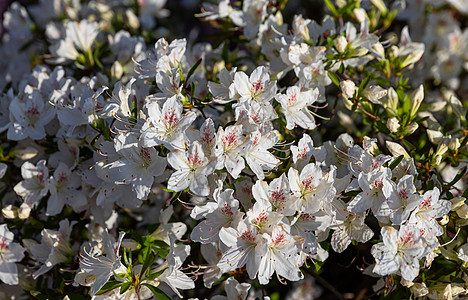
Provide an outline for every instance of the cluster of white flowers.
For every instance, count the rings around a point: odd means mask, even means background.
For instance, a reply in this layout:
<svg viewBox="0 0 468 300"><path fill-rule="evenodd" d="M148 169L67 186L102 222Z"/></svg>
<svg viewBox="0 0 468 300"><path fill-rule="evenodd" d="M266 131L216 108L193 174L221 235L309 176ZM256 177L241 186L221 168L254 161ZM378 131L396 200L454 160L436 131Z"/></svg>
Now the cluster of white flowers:
<svg viewBox="0 0 468 300"><path fill-rule="evenodd" d="M465 286L450 283L451 279L468 283L466 273L450 273L453 278L433 279L444 286L426 287L422 265L428 268L439 258L454 260L466 270L468 245L457 238L468 218L465 174L468 155L466 108L457 91L461 69L466 67L466 33L444 7L432 15L408 16L418 10L422 1L396 1L390 10L381 0L373 0L367 7L359 1L326 1L330 14L319 22L295 14L290 25L282 22L283 1L265 0L223 1L204 3L198 17L222 30L224 43L195 43L190 39L157 39L153 47L146 44L159 19L169 16L165 0L138 1L136 11L124 2L66 1L40 1L27 9L14 2L4 16L5 31L0 49L6 61L0 80L0 134L6 138L0 147L3 215L0 227L0 280L7 285L19 285L18 266L26 267L32 278L25 279L22 288L37 297L66 297L65 282L57 288L57 272L70 274L71 287L96 299L163 299L196 288L198 274L203 274L203 286L210 290L225 280L224 289L228 299L264 297L256 292L252 281L266 286L270 281L299 281L306 277L308 261L318 264L327 260L330 250L342 253L352 244L374 242L369 249L374 261L363 272L378 277L393 276L415 296L431 296L467 294ZM438 63L430 67L431 76L448 90L430 92L429 111L423 111L424 87L412 88L402 74L409 71L426 75L412 78L409 83L427 80L427 65L435 58L422 55L435 44ZM399 10L413 34L421 22L428 22L422 39L413 42L405 25L398 43L381 39L378 25L387 28ZM464 1L446 1L463 15L467 13ZM245 45L233 51L231 37ZM199 248L205 262L192 263L202 258L190 251ZM36 33L44 38L39 44L33 39ZM432 100L438 92L447 100ZM427 1L432 9L440 9L433 1ZM210 299L226 299L219 294ZM452 119L447 123L439 114ZM187 295L203 298L195 292Z"/></svg>

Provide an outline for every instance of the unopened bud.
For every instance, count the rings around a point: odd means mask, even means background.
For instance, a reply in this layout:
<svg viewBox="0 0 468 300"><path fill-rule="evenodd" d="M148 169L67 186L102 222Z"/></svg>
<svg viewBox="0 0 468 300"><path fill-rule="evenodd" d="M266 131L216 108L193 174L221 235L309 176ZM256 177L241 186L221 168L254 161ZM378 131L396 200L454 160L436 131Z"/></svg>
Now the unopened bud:
<svg viewBox="0 0 468 300"><path fill-rule="evenodd" d="M460 147L460 142L458 138L451 138L448 142L448 146L450 150L455 151L457 151Z"/></svg>
<svg viewBox="0 0 468 300"><path fill-rule="evenodd" d="M356 86L354 82L350 80L343 80L345 81L341 81L340 85L342 92L343 97L347 99L352 98L353 98L356 91Z"/></svg>
<svg viewBox="0 0 468 300"><path fill-rule="evenodd" d="M448 215L443 215L440 221L439 220L440 225L445 226L443 225L449 224L447 223L451 220L450 219Z"/></svg>
<svg viewBox="0 0 468 300"><path fill-rule="evenodd" d="M407 56L406 57L402 62L400 66L401 68L405 68L412 64L413 64L420 60L424 52L424 50L422 49L416 49Z"/></svg>
<svg viewBox="0 0 468 300"><path fill-rule="evenodd" d="M410 116L413 117L415 116L424 98L424 90L423 85L420 85L418 89L414 91L411 97Z"/></svg>
<svg viewBox="0 0 468 300"><path fill-rule="evenodd" d="M130 27L131 28L133 29L137 29L141 26L140 25L138 18L131 9L127 9L129 10L126 10L125 15L127 22L127 23Z"/></svg>
<svg viewBox="0 0 468 300"><path fill-rule="evenodd" d="M410 158L409 154L406 151L400 144L394 142L386 141L386 145L388 149L393 156L398 156L403 155L405 159L406 158Z"/></svg>
<svg viewBox="0 0 468 300"><path fill-rule="evenodd" d="M137 250L142 247L141 246L141 245L134 240L132 239L123 239L121 245L124 248L133 251Z"/></svg>
<svg viewBox="0 0 468 300"><path fill-rule="evenodd" d="M29 218L31 210L31 208L28 204L24 203L23 203L18 210L18 217L21 219L25 219Z"/></svg>
<svg viewBox="0 0 468 300"><path fill-rule="evenodd" d="M465 117L463 111L463 106L460 100L454 96L453 95L450 99L450 104L453 108L456 114L463 120L465 119Z"/></svg>
<svg viewBox="0 0 468 300"><path fill-rule="evenodd" d="M439 155L440 156L444 154L448 151L448 146L446 142L442 142L440 143L439 144L437 150L435 154L435 155Z"/></svg>
<svg viewBox="0 0 468 300"><path fill-rule="evenodd" d="M338 52L341 53L345 52L347 48L348 44L348 42L345 37L340 35L335 40L335 46Z"/></svg>
<svg viewBox="0 0 468 300"><path fill-rule="evenodd" d="M394 45L389 48L388 52L387 52L390 58L395 58L399 56L399 52L400 52L398 47Z"/></svg>
<svg viewBox="0 0 468 300"><path fill-rule="evenodd" d="M14 219L18 217L18 208L12 205L9 205L2 209L2 213L5 218L10 219Z"/></svg>
<svg viewBox="0 0 468 300"><path fill-rule="evenodd" d="M387 120L387 124L386 125L389 130L393 133L397 132L400 127L400 126L399 122L397 118L394 117Z"/></svg>
<svg viewBox="0 0 468 300"><path fill-rule="evenodd" d="M123 69L121 64L117 61L115 61L112 66L111 68L111 72L112 78L117 79L115 80L120 80L123 74Z"/></svg>
<svg viewBox="0 0 468 300"><path fill-rule="evenodd" d="M387 90L375 85L371 85L364 89L363 94L368 100L375 104L383 104L378 100L380 99L386 95L387 95Z"/></svg>
<svg viewBox="0 0 468 300"><path fill-rule="evenodd" d="M392 112L396 113L398 106L399 98L398 100L398 95L395 90L391 87L388 90L387 95L388 95L386 104L383 105Z"/></svg>
<svg viewBox="0 0 468 300"><path fill-rule="evenodd" d="M368 49L361 47L357 47L359 48L353 49L349 51L350 57L360 57L366 55L368 53Z"/></svg>
<svg viewBox="0 0 468 300"><path fill-rule="evenodd" d="M427 129L426 131L430 142L434 144L439 144L443 137L444 137L442 133L443 132L441 132L437 130L433 130Z"/></svg>
<svg viewBox="0 0 468 300"><path fill-rule="evenodd" d="M356 8L353 10L354 16L358 21L360 23L364 23L368 18L366 11L362 8Z"/></svg>
<svg viewBox="0 0 468 300"><path fill-rule="evenodd" d="M382 0L371 0L371 3L378 8L381 13L386 13L388 10L385 4Z"/></svg>
<svg viewBox="0 0 468 300"><path fill-rule="evenodd" d="M451 211L455 211L461 207L465 205L466 198L464 197L456 197L449 200L451 203Z"/></svg>
<svg viewBox="0 0 468 300"><path fill-rule="evenodd" d="M406 126L405 130L407 134L411 134L414 133L418 128L420 126L416 123L411 123Z"/></svg>
<svg viewBox="0 0 468 300"><path fill-rule="evenodd" d="M426 283L416 283L410 287L411 292L412 292L415 297L423 297L429 294L429 291L425 284Z"/></svg>
<svg viewBox="0 0 468 300"><path fill-rule="evenodd" d="M354 98L355 93L357 89L356 86L353 81L349 80L344 80L346 81L341 81L340 85L342 92L343 103L347 109L351 110L353 104L351 100L348 100Z"/></svg>
<svg viewBox="0 0 468 300"><path fill-rule="evenodd" d="M385 51L381 43L379 42L375 43L372 47L372 48L380 57L378 58L382 59L385 59Z"/></svg>

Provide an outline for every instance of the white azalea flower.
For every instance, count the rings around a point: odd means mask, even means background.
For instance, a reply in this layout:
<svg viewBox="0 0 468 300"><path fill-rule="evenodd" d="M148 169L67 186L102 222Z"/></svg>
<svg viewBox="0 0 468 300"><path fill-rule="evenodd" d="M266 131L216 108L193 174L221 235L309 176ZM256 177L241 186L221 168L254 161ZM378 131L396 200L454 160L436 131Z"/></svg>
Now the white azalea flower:
<svg viewBox="0 0 468 300"><path fill-rule="evenodd" d="M377 244L372 247L371 252L376 260L376 264L374 267L373 272L382 276L391 274L400 271L402 276L405 280L412 281L416 278L419 272L419 258L422 258L425 253L425 247L421 238L419 229L413 226L406 225L402 225L398 231L394 228L389 226L383 227L381 231L383 242Z"/></svg>
<svg viewBox="0 0 468 300"><path fill-rule="evenodd" d="M182 191L189 187L192 192L201 196L208 196L210 191L207 176L211 174L215 168L215 162L211 162L205 156L201 145L198 141L194 141L186 152L176 150L169 153L168 158L167 158L170 165L174 168L175 172L170 176L168 183L168 189L175 191Z"/></svg>
<svg viewBox="0 0 468 300"><path fill-rule="evenodd" d="M62 220L59 224L59 231L46 229L42 230L41 235L42 236L40 244L33 240L24 239L23 242L34 259L43 264L33 275L34 279L44 274L50 270L56 265L68 261L68 257L75 253L70 247L69 240L72 228L77 222L76 221L70 222L67 220Z"/></svg>
<svg viewBox="0 0 468 300"><path fill-rule="evenodd" d="M260 266L261 256L266 255L267 245L266 240L257 230L257 228L246 219L238 223L237 228L229 227L225 227L220 230L219 235L220 239L227 248L217 266L224 272L233 271L242 267L246 266L247 271L251 279L255 279Z"/></svg>
<svg viewBox="0 0 468 300"><path fill-rule="evenodd" d="M38 203L40 199L46 195L49 189L49 171L46 165L46 160L40 160L35 166L31 163L27 161L22 164L21 169L21 173L24 180L20 182L14 187L14 191L20 196L24 198L24 203L30 206L34 206Z"/></svg>
<svg viewBox="0 0 468 300"><path fill-rule="evenodd" d="M221 228L237 223L243 215L239 210L239 201L233 197L233 189L228 189L218 194L216 191L214 195L216 202L209 202L202 206L196 206L191 213L191 217L197 220L204 218L204 220L194 227L190 236L191 240L205 244L216 241L220 238L218 234Z"/></svg>
<svg viewBox="0 0 468 300"><path fill-rule="evenodd" d="M318 89L311 89L302 91L300 87L296 86L291 86L286 90L286 95L282 94L278 94L276 97L277 100L281 105L285 115L287 123L286 128L290 130L294 128L296 124L301 127L305 129L314 129L316 126L315 120L312 114L308 111L307 107L316 101L319 94Z"/></svg>
<svg viewBox="0 0 468 300"><path fill-rule="evenodd" d="M75 173L64 163L60 162L54 173L53 177L50 178L49 185L50 196L48 200L46 214L50 216L58 214L62 211L64 205L66 204L71 206L75 212L80 212L87 206L87 200L84 194L78 189L81 185L81 179L79 175Z"/></svg>
<svg viewBox="0 0 468 300"><path fill-rule="evenodd" d="M214 149L213 153L218 159L218 164L216 168L219 169L226 167L227 171L235 178L237 178L245 166L245 162L242 156L245 154L246 148L245 144L246 140L242 130L242 125L232 125L225 128L220 127L217 134L216 148Z"/></svg>
<svg viewBox="0 0 468 300"><path fill-rule="evenodd" d="M264 171L268 171L272 170L280 164L280 160L267 150L270 149L278 143L279 137L276 132L272 131L262 135L258 130L250 134L250 145L245 156L247 163L252 170L257 176L258 179L264 179Z"/></svg>
<svg viewBox="0 0 468 300"><path fill-rule="evenodd" d="M19 283L18 278L18 273L16 263L22 260L24 256L25 249L17 243L13 242L14 234L8 229L7 224L2 224L0 227L0 280L9 285L16 285Z"/></svg>
<svg viewBox="0 0 468 300"><path fill-rule="evenodd" d="M132 188L138 199L145 200L148 195L154 182L154 177L163 174L167 163L165 158L158 156L156 149L149 147L142 146L137 139L136 135L131 133L119 134L115 139L115 148L120 157L120 159L107 165L109 169L109 175L115 184L131 184Z"/></svg>
<svg viewBox="0 0 468 300"><path fill-rule="evenodd" d="M146 104L148 111L148 120L145 124L142 130L142 134L141 138L145 147L151 147L162 144L170 150L176 149L181 150L185 150L185 141L184 132L193 122L196 118L196 114L193 112L188 112L184 115L182 115L183 107L181 102L179 96L175 95L168 99L164 104L162 110L157 102L150 102Z"/></svg>
<svg viewBox="0 0 468 300"><path fill-rule="evenodd" d="M258 279L261 285L267 284L275 271L277 276L281 276L291 281L297 281L303 278L303 274L299 269L295 262L296 258L299 254L300 250L297 245L294 239L283 224L273 226L272 234L270 235L266 233L264 235L268 242L268 247L266 255L262 256L258 273Z"/></svg>
<svg viewBox="0 0 468 300"><path fill-rule="evenodd" d="M45 138L46 135L44 127L46 125L55 117L55 110L46 104L39 91L29 86L27 86L24 93L22 93L11 101L9 106L10 114L10 126L8 130L8 139L15 140L21 140L28 137L34 140L39 140Z"/></svg>
<svg viewBox="0 0 468 300"><path fill-rule="evenodd" d="M90 295L93 296L101 289L114 273L117 270L122 266L120 261L119 250L122 240L125 234L124 232L119 232L119 237L117 241L108 234L107 229L102 232L102 243L105 255L94 255L93 247L87 242L82 248L80 256L81 257L80 264L81 270L86 272L91 275L95 276L95 278L90 291Z"/></svg>

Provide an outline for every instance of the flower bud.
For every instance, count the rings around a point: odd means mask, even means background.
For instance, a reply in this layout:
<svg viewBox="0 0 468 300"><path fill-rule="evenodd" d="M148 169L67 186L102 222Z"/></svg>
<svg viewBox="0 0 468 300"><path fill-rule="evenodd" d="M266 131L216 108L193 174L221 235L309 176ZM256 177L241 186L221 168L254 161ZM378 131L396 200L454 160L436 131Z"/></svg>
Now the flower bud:
<svg viewBox="0 0 468 300"><path fill-rule="evenodd" d="M383 104L386 108L393 112L396 112L398 107L398 101L399 103L398 95L395 90L391 87L390 87L387 92L387 102Z"/></svg>
<svg viewBox="0 0 468 300"><path fill-rule="evenodd" d="M123 239L121 244L121 248L122 247L129 250L133 251L137 250L141 248L141 245L134 240L132 239Z"/></svg>
<svg viewBox="0 0 468 300"><path fill-rule="evenodd" d="M388 10L385 4L382 0L371 0L371 3L378 8L380 12L385 14Z"/></svg>
<svg viewBox="0 0 468 300"><path fill-rule="evenodd" d="M465 204L456 210L457 216L461 218L462 219L468 219L468 206Z"/></svg>
<svg viewBox="0 0 468 300"><path fill-rule="evenodd" d="M426 131L429 139L433 144L439 144L443 137L443 135L440 131L427 129Z"/></svg>
<svg viewBox="0 0 468 300"><path fill-rule="evenodd" d="M387 52L389 57L391 58L395 58L399 56L400 51L398 47L394 45L392 46L391 46Z"/></svg>
<svg viewBox="0 0 468 300"><path fill-rule="evenodd" d="M347 109L351 110L353 104L351 100L348 100L354 98L355 93L357 89L356 86L353 81L349 80L344 80L346 81L341 81L340 85L342 92L343 103Z"/></svg>
<svg viewBox="0 0 468 300"><path fill-rule="evenodd" d="M465 205L466 198L464 197L456 197L449 200L451 203L451 211L455 211L464 205Z"/></svg>
<svg viewBox="0 0 468 300"><path fill-rule="evenodd" d="M123 69L121 64L117 61L115 61L112 66L111 68L111 72L112 78L117 79L115 80L120 80L123 74Z"/></svg>
<svg viewBox="0 0 468 300"><path fill-rule="evenodd" d="M357 89L355 84L353 81L349 80L344 80L346 81L341 81L340 85L342 92L343 97L347 99L352 98L353 98L355 93Z"/></svg>
<svg viewBox="0 0 468 300"><path fill-rule="evenodd" d="M393 133L397 132L400 127L400 126L399 122L397 118L394 117L387 120L387 124L386 125L389 130Z"/></svg>
<svg viewBox="0 0 468 300"><path fill-rule="evenodd" d="M340 36L337 37L334 42L335 42L335 46L338 52L341 53L345 52L347 48L348 44L348 42L345 37L340 35Z"/></svg>
<svg viewBox="0 0 468 300"><path fill-rule="evenodd" d="M131 29L137 29L141 26L140 25L138 18L131 9L127 9L125 13L126 21L127 19L127 23Z"/></svg>
<svg viewBox="0 0 468 300"><path fill-rule="evenodd" d="M460 143L459 139L457 138L451 138L448 142L448 146L450 150L455 151L457 151L461 144Z"/></svg>
<svg viewBox="0 0 468 300"><path fill-rule="evenodd" d="M439 165L440 164L442 160L442 156L440 155L436 155L433 162L435 165Z"/></svg>
<svg viewBox="0 0 468 300"><path fill-rule="evenodd" d="M405 131L407 134L411 134L415 132L419 126L417 123L411 123L406 126Z"/></svg>
<svg viewBox="0 0 468 300"><path fill-rule="evenodd" d="M427 110L433 112L437 112L442 110L446 106L447 102L443 101L437 101L429 104Z"/></svg>
<svg viewBox="0 0 468 300"><path fill-rule="evenodd" d="M398 156L403 155L405 159L406 158L410 158L409 154L406 151L400 144L394 142L386 141L386 146L393 156Z"/></svg>
<svg viewBox="0 0 468 300"><path fill-rule="evenodd" d="M405 68L415 63L420 60L424 52L424 49L416 49L408 55L402 62L400 66L401 68Z"/></svg>
<svg viewBox="0 0 468 300"><path fill-rule="evenodd" d="M350 50L348 53L349 53L350 57L360 57L366 55L368 53L368 49L362 47L358 47L358 48Z"/></svg>
<svg viewBox="0 0 468 300"><path fill-rule="evenodd" d="M465 119L465 117L463 111L463 106L461 102L457 97L453 96L450 99L450 104L454 110L457 115L463 120Z"/></svg>
<svg viewBox="0 0 468 300"><path fill-rule="evenodd" d="M353 11L354 16L358 21L360 23L364 23L368 18L368 16L366 12L363 8L355 8Z"/></svg>
<svg viewBox="0 0 468 300"><path fill-rule="evenodd" d="M29 218L31 210L31 208L28 204L24 203L23 203L18 210L18 217L21 219L25 219Z"/></svg>
<svg viewBox="0 0 468 300"><path fill-rule="evenodd" d="M379 42L375 43L372 47L372 49L380 56L379 58L384 60L385 58L385 51L381 43Z"/></svg>
<svg viewBox="0 0 468 300"><path fill-rule="evenodd" d="M410 116L413 117L415 116L424 98L424 90L423 85L420 85L418 89L414 91L411 97Z"/></svg>
<svg viewBox="0 0 468 300"><path fill-rule="evenodd" d="M436 155L440 155L440 156L444 154L448 151L448 146L446 142L442 142L440 143L439 144L437 150L435 154Z"/></svg>
<svg viewBox="0 0 468 300"><path fill-rule="evenodd" d="M425 284L426 283L416 283L410 287L411 292L412 292L415 297L421 297L425 296L429 294L429 291Z"/></svg>
<svg viewBox="0 0 468 300"><path fill-rule="evenodd" d="M449 224L447 223L451 220L450 219L448 215L443 215L439 222L439 224L443 226L447 224Z"/></svg>
<svg viewBox="0 0 468 300"><path fill-rule="evenodd" d="M378 100L380 99L386 95L387 95L387 90L384 89L379 86L373 85L371 85L364 89L363 94L368 100L375 104L383 104Z"/></svg>
<svg viewBox="0 0 468 300"><path fill-rule="evenodd" d="M5 218L10 219L14 219L18 217L18 209L17 207L12 205L9 205L2 209L2 213Z"/></svg>

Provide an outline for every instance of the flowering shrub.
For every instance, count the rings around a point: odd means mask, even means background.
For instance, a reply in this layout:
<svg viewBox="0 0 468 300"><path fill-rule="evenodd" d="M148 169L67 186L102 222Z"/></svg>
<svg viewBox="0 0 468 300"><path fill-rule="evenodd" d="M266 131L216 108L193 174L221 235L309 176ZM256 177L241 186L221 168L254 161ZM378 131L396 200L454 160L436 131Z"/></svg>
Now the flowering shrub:
<svg viewBox="0 0 468 300"><path fill-rule="evenodd" d="M290 1L277 0L209 1L200 4L195 1L39 1L26 7L12 2L3 17L0 117L0 164L2 216L0 228L0 299L174 299L181 296L202 299L309 299L329 294L339 298L368 297L449 299L468 295L468 232L467 179L468 137L467 105L468 37L467 1L360 0ZM348 268L367 280L360 290L346 290L336 282L337 254L350 258ZM279 291L277 283L287 285Z"/></svg>

